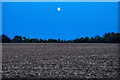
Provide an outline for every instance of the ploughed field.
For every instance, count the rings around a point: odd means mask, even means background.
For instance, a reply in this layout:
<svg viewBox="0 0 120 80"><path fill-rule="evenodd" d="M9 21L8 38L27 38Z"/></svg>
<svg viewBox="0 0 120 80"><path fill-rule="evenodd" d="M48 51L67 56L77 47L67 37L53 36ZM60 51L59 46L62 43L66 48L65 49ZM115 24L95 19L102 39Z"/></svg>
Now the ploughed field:
<svg viewBox="0 0 120 80"><path fill-rule="evenodd" d="M2 77L5 78L114 78L118 76L118 44L106 43L15 43L4 43L6 44L2 44Z"/></svg>

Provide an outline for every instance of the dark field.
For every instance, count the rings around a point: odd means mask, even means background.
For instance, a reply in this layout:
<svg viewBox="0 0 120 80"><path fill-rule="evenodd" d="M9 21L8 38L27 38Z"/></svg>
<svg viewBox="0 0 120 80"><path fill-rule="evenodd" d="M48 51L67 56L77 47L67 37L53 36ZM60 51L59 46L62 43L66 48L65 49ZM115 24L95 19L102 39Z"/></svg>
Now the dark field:
<svg viewBox="0 0 120 80"><path fill-rule="evenodd" d="M12 43L8 44L3 44L2 47L2 77L5 78L64 78L62 77L69 78L114 78L118 76L118 44L106 43L69 43L71 44L67 43L36 43L30 44L32 43L27 43L25 44L21 43L15 44Z"/></svg>

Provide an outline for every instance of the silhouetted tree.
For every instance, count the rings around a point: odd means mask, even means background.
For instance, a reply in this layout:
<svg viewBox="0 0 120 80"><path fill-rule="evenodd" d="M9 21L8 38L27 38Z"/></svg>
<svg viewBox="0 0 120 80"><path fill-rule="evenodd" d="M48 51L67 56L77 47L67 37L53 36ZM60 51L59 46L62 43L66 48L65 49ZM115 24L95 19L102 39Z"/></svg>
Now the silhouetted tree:
<svg viewBox="0 0 120 80"><path fill-rule="evenodd" d="M66 40L54 39L50 39L46 40L45 38L45 40L41 39L39 40L35 38L33 38L27 37L29 38L23 37L23 38L20 36L14 36L14 38L12 39L8 38L6 34L5 36L4 33L0 38L0 40L2 36L2 43L11 43L9 42L16 43L23 43L21 42L26 43L102 43L100 42L105 43L120 43L120 33L116 33L112 32L110 33L106 33L102 36L104 37L101 37L98 35L94 37L91 37L89 40L89 37L87 37L83 38L83 37L72 40Z"/></svg>
<svg viewBox="0 0 120 80"><path fill-rule="evenodd" d="M41 38L40 41L40 43L43 43L44 42Z"/></svg>
<svg viewBox="0 0 120 80"><path fill-rule="evenodd" d="M0 43L2 43L2 35L0 35Z"/></svg>
<svg viewBox="0 0 120 80"><path fill-rule="evenodd" d="M96 37L95 35L95 40L93 41L98 43L101 42L101 38L98 34Z"/></svg>
<svg viewBox="0 0 120 80"><path fill-rule="evenodd" d="M59 38L58 41L59 44L61 42Z"/></svg>
<svg viewBox="0 0 120 80"><path fill-rule="evenodd" d="M14 43L21 43L23 41L21 36L14 36L14 39L11 41Z"/></svg>
<svg viewBox="0 0 120 80"><path fill-rule="evenodd" d="M0 37L2 38L2 43L10 43L11 41L9 37L6 37L8 36L4 34Z"/></svg>
<svg viewBox="0 0 120 80"><path fill-rule="evenodd" d="M25 37L23 37L23 42L27 43L25 42L27 42L27 38Z"/></svg>
<svg viewBox="0 0 120 80"><path fill-rule="evenodd" d="M90 43L94 42L94 38L92 36L89 42L92 42Z"/></svg>
<svg viewBox="0 0 120 80"><path fill-rule="evenodd" d="M83 42L88 43L89 41L89 37L85 37L83 40Z"/></svg>

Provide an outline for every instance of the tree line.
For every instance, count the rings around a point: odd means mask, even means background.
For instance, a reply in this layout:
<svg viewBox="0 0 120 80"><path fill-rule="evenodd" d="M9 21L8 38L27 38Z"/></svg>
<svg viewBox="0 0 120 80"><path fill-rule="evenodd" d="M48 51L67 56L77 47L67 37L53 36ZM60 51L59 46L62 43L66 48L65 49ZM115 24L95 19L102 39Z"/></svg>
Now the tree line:
<svg viewBox="0 0 120 80"><path fill-rule="evenodd" d="M0 36L0 38L2 41L2 43L120 43L120 33L116 33L112 32L110 33L105 33L102 37L98 35L90 38L88 37L83 38L83 37L72 40L68 40L54 39L50 39L46 40L42 39L32 38L28 37L28 38L16 35L16 37L15 35L13 39L10 39L7 35L3 34Z"/></svg>

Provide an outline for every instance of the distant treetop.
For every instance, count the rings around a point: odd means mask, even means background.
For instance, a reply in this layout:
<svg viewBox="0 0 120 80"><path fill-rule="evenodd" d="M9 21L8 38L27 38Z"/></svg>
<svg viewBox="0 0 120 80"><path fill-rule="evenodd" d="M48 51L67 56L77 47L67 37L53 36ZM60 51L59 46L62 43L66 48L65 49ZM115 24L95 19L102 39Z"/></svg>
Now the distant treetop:
<svg viewBox="0 0 120 80"><path fill-rule="evenodd" d="M83 38L83 37L72 40L68 40L54 39L50 39L46 40L33 38L28 37L28 38L16 35L15 35L13 39L10 39L7 35L3 34L0 36L0 41L3 43L120 43L120 33L116 33L112 32L110 33L106 33L101 37L98 35L90 38L88 37Z"/></svg>

